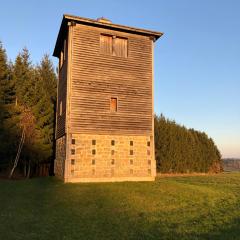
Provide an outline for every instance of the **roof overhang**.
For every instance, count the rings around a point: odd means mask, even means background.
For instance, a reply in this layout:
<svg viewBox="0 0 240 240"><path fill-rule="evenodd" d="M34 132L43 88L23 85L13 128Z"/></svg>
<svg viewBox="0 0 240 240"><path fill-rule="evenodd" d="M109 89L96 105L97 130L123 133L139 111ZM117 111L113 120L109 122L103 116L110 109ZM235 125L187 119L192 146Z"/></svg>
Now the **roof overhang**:
<svg viewBox="0 0 240 240"><path fill-rule="evenodd" d="M116 30L130 33L142 35L151 37L154 41L155 41L163 35L163 33L144 29L137 28L121 25L111 23L101 22L92 19L74 16L72 15L64 14L58 35L53 54L53 56L58 57L60 53L61 49L62 41L64 37L67 32L68 26L68 22L73 22L85 25L94 26L101 28Z"/></svg>

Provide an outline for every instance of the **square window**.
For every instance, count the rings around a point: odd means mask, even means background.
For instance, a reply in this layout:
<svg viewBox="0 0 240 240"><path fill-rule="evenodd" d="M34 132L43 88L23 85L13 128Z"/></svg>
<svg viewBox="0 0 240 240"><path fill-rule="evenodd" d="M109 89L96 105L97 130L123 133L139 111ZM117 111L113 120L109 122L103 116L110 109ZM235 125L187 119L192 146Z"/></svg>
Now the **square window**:
<svg viewBox="0 0 240 240"><path fill-rule="evenodd" d="M101 34L100 37L100 53L107 55L112 55L113 49L112 40L112 36L106 35Z"/></svg>
<svg viewBox="0 0 240 240"><path fill-rule="evenodd" d="M95 165L95 159L92 160L92 165Z"/></svg>
<svg viewBox="0 0 240 240"><path fill-rule="evenodd" d="M114 37L113 40L113 56L124 57L122 58L127 58L128 54L128 40L125 38L118 37Z"/></svg>
<svg viewBox="0 0 240 240"><path fill-rule="evenodd" d="M110 102L110 111L113 112L117 112L117 98L113 97L111 97Z"/></svg>
<svg viewBox="0 0 240 240"><path fill-rule="evenodd" d="M150 141L148 141L147 144L147 146L150 146Z"/></svg>
<svg viewBox="0 0 240 240"><path fill-rule="evenodd" d="M96 154L96 150L94 149L92 149L92 155L95 155Z"/></svg>
<svg viewBox="0 0 240 240"><path fill-rule="evenodd" d="M71 149L71 154L74 155L75 153L75 149Z"/></svg>
<svg viewBox="0 0 240 240"><path fill-rule="evenodd" d="M133 146L133 141L130 141L130 146Z"/></svg>
<svg viewBox="0 0 240 240"><path fill-rule="evenodd" d="M75 139L72 139L72 143L74 146L75 142Z"/></svg>
<svg viewBox="0 0 240 240"><path fill-rule="evenodd" d="M133 150L130 150L130 155L133 155Z"/></svg>
<svg viewBox="0 0 240 240"><path fill-rule="evenodd" d="M96 145L96 140L92 140L92 145Z"/></svg>
<svg viewBox="0 0 240 240"><path fill-rule="evenodd" d="M71 159L71 165L74 165L75 163L75 159Z"/></svg>
<svg viewBox="0 0 240 240"><path fill-rule="evenodd" d="M114 146L115 144L115 140L111 140L111 145Z"/></svg>

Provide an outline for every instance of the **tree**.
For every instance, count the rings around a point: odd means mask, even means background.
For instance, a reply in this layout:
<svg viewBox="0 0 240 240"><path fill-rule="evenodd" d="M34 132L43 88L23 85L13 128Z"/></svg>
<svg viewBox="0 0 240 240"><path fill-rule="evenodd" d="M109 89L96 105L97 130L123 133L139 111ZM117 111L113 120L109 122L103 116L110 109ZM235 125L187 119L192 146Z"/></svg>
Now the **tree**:
<svg viewBox="0 0 240 240"><path fill-rule="evenodd" d="M175 172L179 173L192 172L207 172L211 171L215 172L219 172L222 170L221 155L217 147L214 143L212 139L207 137L206 133L197 131L193 129L188 129L175 123L176 122L165 118L162 114L161 116L155 116L155 144L157 165L157 169L162 172Z"/></svg>

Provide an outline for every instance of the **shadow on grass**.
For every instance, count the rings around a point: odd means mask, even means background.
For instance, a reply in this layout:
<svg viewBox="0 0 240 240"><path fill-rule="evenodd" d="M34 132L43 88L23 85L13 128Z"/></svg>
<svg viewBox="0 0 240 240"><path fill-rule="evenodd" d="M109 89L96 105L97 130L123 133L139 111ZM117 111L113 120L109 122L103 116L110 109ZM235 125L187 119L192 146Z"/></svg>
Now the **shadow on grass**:
<svg viewBox="0 0 240 240"><path fill-rule="evenodd" d="M209 210L212 215L211 217L196 211L196 215L191 215L191 211L194 211L194 206L189 206L190 210L186 211L185 203L191 203L191 201L185 199L177 198L179 185L175 186L170 184L165 190L167 182L141 183L71 184L65 184L53 178L37 179L21 181L8 181L0 182L0 239L27 239L109 239L202 239L239 239L240 231L240 220L238 216L230 215L232 216L224 218L224 214L228 215L230 210L233 213L236 208L239 214L239 204L237 203L223 209L226 213L212 212ZM170 204L175 201L176 209L172 208L167 209L166 203ZM173 189L175 187L176 194L170 195L168 191ZM180 206L185 206L182 210ZM218 217L217 221L213 220Z"/></svg>

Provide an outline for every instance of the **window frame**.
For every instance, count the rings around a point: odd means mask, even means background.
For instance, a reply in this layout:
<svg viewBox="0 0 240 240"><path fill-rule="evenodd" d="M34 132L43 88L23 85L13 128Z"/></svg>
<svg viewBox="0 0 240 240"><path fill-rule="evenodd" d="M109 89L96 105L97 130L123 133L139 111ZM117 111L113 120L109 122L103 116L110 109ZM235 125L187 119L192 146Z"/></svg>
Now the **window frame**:
<svg viewBox="0 0 240 240"><path fill-rule="evenodd" d="M110 113L117 113L118 111L118 97L112 96L111 95L109 102L110 100L110 110L109 108ZM111 107L112 101L112 99L116 99L116 111L113 111Z"/></svg>
<svg viewBox="0 0 240 240"><path fill-rule="evenodd" d="M100 54L102 54L106 56L110 56L114 57L123 58L125 59L128 58L129 54L129 39L125 36L116 35L105 33L100 33L99 38L99 50ZM117 55L115 49L115 45L116 39L121 39L126 40L127 44L126 51L126 56L121 56ZM109 54L102 51L101 42L101 36L110 37L112 39L111 42L111 53Z"/></svg>

